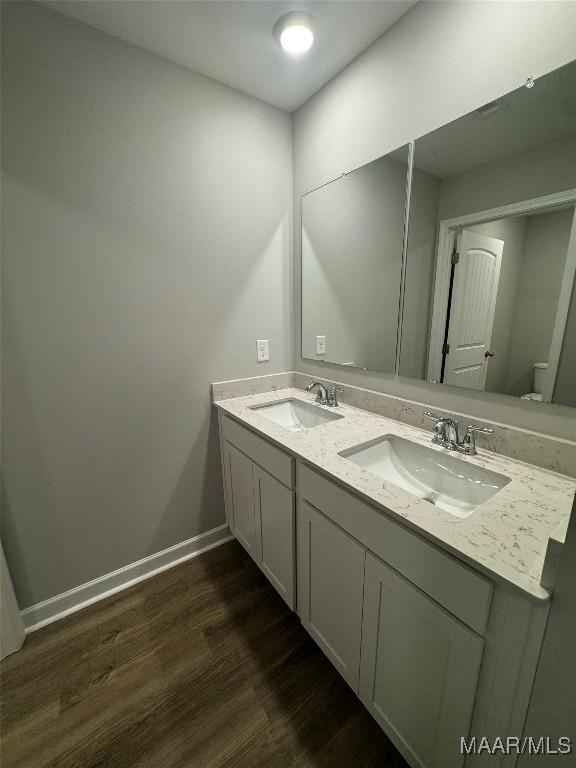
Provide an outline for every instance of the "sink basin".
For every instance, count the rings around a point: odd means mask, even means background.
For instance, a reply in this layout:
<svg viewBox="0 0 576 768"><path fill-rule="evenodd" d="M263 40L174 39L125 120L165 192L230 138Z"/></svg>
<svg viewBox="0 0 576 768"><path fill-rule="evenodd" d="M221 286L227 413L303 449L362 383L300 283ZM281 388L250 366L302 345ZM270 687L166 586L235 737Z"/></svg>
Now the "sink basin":
<svg viewBox="0 0 576 768"><path fill-rule="evenodd" d="M253 406L251 410L258 411L263 416L280 425L292 431L296 432L311 428L342 418L343 416L312 404L296 399L285 400L258 406Z"/></svg>
<svg viewBox="0 0 576 768"><path fill-rule="evenodd" d="M393 435L387 435L364 444L346 450L339 454L361 467L419 498L424 499L434 506L460 518L466 517L510 482L509 478L478 466L444 451L435 450Z"/></svg>

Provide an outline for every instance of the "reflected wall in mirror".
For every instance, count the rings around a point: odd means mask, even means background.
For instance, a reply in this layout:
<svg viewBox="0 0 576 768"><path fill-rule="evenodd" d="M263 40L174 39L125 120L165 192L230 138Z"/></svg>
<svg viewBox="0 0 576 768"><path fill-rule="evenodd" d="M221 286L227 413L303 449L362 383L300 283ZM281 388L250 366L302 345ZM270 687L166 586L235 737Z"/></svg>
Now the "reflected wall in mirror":
<svg viewBox="0 0 576 768"><path fill-rule="evenodd" d="M303 196L302 201L302 356L315 360L387 372L395 371L409 149L405 146Z"/></svg>
<svg viewBox="0 0 576 768"><path fill-rule="evenodd" d="M576 406L576 216L576 62L537 80L531 88L523 87L415 141L399 375L540 401Z"/></svg>

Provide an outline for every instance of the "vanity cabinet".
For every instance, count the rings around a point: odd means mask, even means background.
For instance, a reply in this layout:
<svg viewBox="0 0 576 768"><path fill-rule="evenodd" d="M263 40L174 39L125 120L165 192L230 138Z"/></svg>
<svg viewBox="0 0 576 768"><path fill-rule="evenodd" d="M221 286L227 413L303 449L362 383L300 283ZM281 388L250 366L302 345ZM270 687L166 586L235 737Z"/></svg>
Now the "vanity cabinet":
<svg viewBox="0 0 576 768"><path fill-rule="evenodd" d="M224 418L221 424L221 451L224 479L226 513L228 525L233 534L259 566L292 610L295 606L295 504L293 486L293 459L275 447L229 419Z"/></svg>
<svg viewBox="0 0 576 768"><path fill-rule="evenodd" d="M460 753L460 737L469 733L478 682L484 642L480 637L378 558L369 553L366 557L364 590L361 664L359 693L363 702L405 755L411 756L411 765L429 768L461 768L465 757Z"/></svg>
<svg viewBox="0 0 576 768"><path fill-rule="evenodd" d="M299 615L304 626L353 689L358 693L362 627L362 608L366 551L355 539L306 502L299 504L298 542L299 586L298 599Z"/></svg>
<svg viewBox="0 0 576 768"><path fill-rule="evenodd" d="M472 626L484 631L491 597L491 583L381 514L307 466L302 466L299 475L298 534L298 611L303 624L413 767L421 768L461 768L465 758L460 753L460 737L469 735L485 639L454 614L459 614ZM461 583L467 586L468 600L459 594Z"/></svg>
<svg viewBox="0 0 576 768"><path fill-rule="evenodd" d="M489 578L373 504L369 500L294 457L221 412L220 431L227 521L230 529L290 607L298 612L300 621L413 768L515 768L516 755L461 754L461 738L491 739L522 733L547 618L548 603L529 600L523 592Z"/></svg>

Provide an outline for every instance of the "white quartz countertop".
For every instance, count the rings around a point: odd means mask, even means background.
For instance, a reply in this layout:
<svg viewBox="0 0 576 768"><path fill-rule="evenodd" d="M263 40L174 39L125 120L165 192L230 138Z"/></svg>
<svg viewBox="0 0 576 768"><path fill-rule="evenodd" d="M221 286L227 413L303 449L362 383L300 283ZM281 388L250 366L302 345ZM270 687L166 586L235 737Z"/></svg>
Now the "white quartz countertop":
<svg viewBox="0 0 576 768"><path fill-rule="evenodd" d="M338 454L342 451L387 434L396 435L442 452L446 449L431 444L431 433L342 403L336 410L343 418L298 432L279 426L251 407L293 398L313 404L314 396L298 389L289 388L276 391L218 401L215 406L272 442L345 486L388 514L491 577L508 582L538 600L547 600L550 594L540 584L548 540L564 541L576 488L576 480L503 456L478 449L476 457L457 456L463 460L507 476L512 481L466 518L457 518L396 487Z"/></svg>

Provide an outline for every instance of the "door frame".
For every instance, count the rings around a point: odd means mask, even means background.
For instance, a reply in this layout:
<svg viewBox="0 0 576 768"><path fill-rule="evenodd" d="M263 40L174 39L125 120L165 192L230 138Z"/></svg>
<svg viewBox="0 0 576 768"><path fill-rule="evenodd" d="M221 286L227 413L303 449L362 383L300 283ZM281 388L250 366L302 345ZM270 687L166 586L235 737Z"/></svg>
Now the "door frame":
<svg viewBox="0 0 576 768"><path fill-rule="evenodd" d="M574 204L575 210L568 246L565 265L548 362L548 372L547 381L542 401L551 402L554 388L571 297L576 275L576 188L561 192L522 201L440 221L438 234L436 263L427 367L427 380L431 383L439 383L441 370L441 355L447 316L448 294L452 251L455 237L466 227L484 223L497 219L526 214L563 204Z"/></svg>

